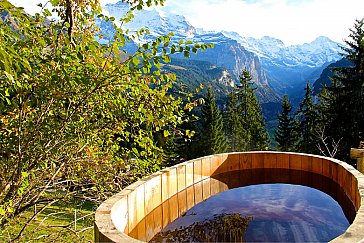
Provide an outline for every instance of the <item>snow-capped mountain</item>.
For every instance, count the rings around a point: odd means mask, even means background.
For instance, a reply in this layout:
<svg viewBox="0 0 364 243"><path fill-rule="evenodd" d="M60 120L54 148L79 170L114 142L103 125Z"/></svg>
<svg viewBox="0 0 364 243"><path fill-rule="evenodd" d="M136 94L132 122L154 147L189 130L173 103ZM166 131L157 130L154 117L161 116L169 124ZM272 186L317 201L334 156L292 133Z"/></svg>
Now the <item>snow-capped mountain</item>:
<svg viewBox="0 0 364 243"><path fill-rule="evenodd" d="M197 30L181 15L177 15L151 8L152 9L144 9L140 11L134 11L134 19L130 22L123 25L126 29L137 30L148 27L152 35L158 36L163 35L170 32L173 32L178 35L186 37L193 37ZM103 9L104 14L115 17L117 23L121 24L120 19L124 17L127 12L130 8L130 5L121 1L114 4L106 4Z"/></svg>
<svg viewBox="0 0 364 243"><path fill-rule="evenodd" d="M227 37L221 33L209 32L200 29L196 30L183 16L165 12L159 9L142 9L144 10L134 12L135 18L123 27L132 30L137 30L141 28L148 28L151 33L138 40L141 42L145 42L152 38L172 32L174 33L173 41L177 42L182 38L189 39L196 43L213 43L215 47L199 53L191 55L191 59L203 61L207 61L214 65L225 68L230 72L236 81L243 69L246 68L252 73L253 80L258 86L257 94L259 99L264 102L274 101L278 100L278 97L269 84L264 71L261 67L259 60L254 54L244 49L236 40ZM103 9L106 15L114 16L116 19L120 19L128 10L131 6L125 3L119 2L118 3L105 5ZM110 24L103 22L98 22L103 32L110 32ZM182 58L182 55L177 54L175 57ZM104 42L107 40L99 40Z"/></svg>
<svg viewBox="0 0 364 243"><path fill-rule="evenodd" d="M341 58L339 54L341 49L338 43L335 42L324 36L320 36L310 43L306 43L301 45L285 45L281 40L266 36L259 39L248 37L242 37L238 34L234 32L223 32L224 35L237 41L246 49L256 54L259 58L271 81L278 80L279 84L275 85L277 89L280 83L283 87L282 90L302 88L302 87L308 79L316 80L324 68L331 63L335 62Z"/></svg>
<svg viewBox="0 0 364 243"><path fill-rule="evenodd" d="M340 49L339 45L326 37L319 37L312 42L301 45L285 45L281 40L266 36L259 39L248 37L244 37L235 32L228 32L224 31L218 32L206 31L201 29L197 29L188 22L184 16L174 14L163 10L163 8L152 8L134 12L135 18L130 22L124 25L125 29L136 30L147 27L150 31L150 35L138 40L142 42L170 32L175 32L174 40L177 41L181 38L189 39L195 42L213 43L215 47L199 54L190 56L192 59L208 61L214 65L223 67L228 69L237 79L244 68L247 68L251 73L254 81L258 87L258 93L262 101L272 101L277 100L276 92L283 94L293 92L302 88L308 79L315 80L318 78L321 72L327 65L340 59L339 53ZM114 4L108 4L104 6L104 13L119 19L128 11L131 5L121 2ZM107 30L107 25L100 23L101 29Z"/></svg>
<svg viewBox="0 0 364 243"><path fill-rule="evenodd" d="M339 44L324 36L320 36L310 43L306 43L301 45L285 45L281 40L267 36L257 39L250 37L241 37L238 33L232 32L222 32L224 35L237 41L246 49L258 55L261 59L276 60L277 63L281 62L285 66L309 65L315 67L321 66L326 63L336 61L340 57L338 53L340 50Z"/></svg>

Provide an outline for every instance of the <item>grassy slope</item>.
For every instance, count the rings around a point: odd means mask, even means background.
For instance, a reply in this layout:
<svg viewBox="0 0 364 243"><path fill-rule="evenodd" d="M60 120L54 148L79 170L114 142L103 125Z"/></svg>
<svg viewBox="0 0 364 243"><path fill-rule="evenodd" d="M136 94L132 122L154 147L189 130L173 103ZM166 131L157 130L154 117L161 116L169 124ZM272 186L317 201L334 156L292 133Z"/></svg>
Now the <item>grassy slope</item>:
<svg viewBox="0 0 364 243"><path fill-rule="evenodd" d="M25 230L21 242L93 242L93 229L94 213L96 209L95 205L90 203L70 202L54 205L53 205L42 212ZM8 242L18 234L27 220L33 216L34 208L32 208L21 215L4 229L0 231L0 242ZM76 217L78 223L74 223ZM39 206L37 210L41 210ZM62 227L68 225L70 227Z"/></svg>

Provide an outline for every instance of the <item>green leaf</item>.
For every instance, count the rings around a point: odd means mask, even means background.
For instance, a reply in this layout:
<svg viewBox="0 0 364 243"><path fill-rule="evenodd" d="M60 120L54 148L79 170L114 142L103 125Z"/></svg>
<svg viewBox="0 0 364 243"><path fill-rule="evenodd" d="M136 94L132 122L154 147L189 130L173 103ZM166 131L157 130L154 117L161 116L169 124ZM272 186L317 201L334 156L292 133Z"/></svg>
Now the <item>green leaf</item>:
<svg viewBox="0 0 364 243"><path fill-rule="evenodd" d="M14 82L14 77L9 73L5 71L4 72L6 76L9 80L10 82Z"/></svg>
<svg viewBox="0 0 364 243"><path fill-rule="evenodd" d="M47 9L44 9L43 14L46 18L47 17L52 16L51 12Z"/></svg>
<svg viewBox="0 0 364 243"><path fill-rule="evenodd" d="M177 78L175 73L170 73L169 75L172 80L176 80L176 78Z"/></svg>
<svg viewBox="0 0 364 243"><path fill-rule="evenodd" d="M60 5L59 4L59 0L50 0L51 4L54 6Z"/></svg>
<svg viewBox="0 0 364 243"><path fill-rule="evenodd" d="M164 137L168 137L170 134L168 130L164 130Z"/></svg>
<svg viewBox="0 0 364 243"><path fill-rule="evenodd" d="M138 155L138 150L134 147L133 146L132 150L135 155Z"/></svg>
<svg viewBox="0 0 364 243"><path fill-rule="evenodd" d="M183 54L184 52L184 57L187 58L191 57L190 56L190 55L189 51L184 51Z"/></svg>
<svg viewBox="0 0 364 243"><path fill-rule="evenodd" d="M142 47L144 50L148 50L149 49L149 45L150 44L146 43L142 45Z"/></svg>
<svg viewBox="0 0 364 243"><path fill-rule="evenodd" d="M171 62L171 58L169 56L165 55L163 57L162 55L162 60L167 63Z"/></svg>

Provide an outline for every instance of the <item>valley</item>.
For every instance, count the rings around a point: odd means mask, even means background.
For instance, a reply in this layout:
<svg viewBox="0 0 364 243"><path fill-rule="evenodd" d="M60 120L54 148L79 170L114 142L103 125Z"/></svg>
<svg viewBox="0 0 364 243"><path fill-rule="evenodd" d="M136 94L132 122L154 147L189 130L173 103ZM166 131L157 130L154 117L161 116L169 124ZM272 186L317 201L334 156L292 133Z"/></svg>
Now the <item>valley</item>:
<svg viewBox="0 0 364 243"><path fill-rule="evenodd" d="M233 80L237 81L241 72L245 67L251 73L253 82L257 85L256 95L261 103L280 103L282 96L286 94L293 97L302 97L306 83L309 79L313 84L320 76L322 71L329 65L341 59L340 52L340 45L326 37L320 36L311 42L300 45L285 45L281 40L267 36L258 39L242 36L235 32L221 31L222 32L210 31L196 28L189 23L184 16L174 14L170 12L164 12L163 8L158 10L154 9L145 9L134 12L135 18L122 26L133 31L143 28L148 28L151 33L138 39L134 45L130 44L127 49L128 53L135 51L137 43L144 43L159 36L173 32L172 42L178 42L181 38L193 41L195 43L214 43L214 48L196 54L192 54L190 58L190 64L195 60L209 62L213 66L226 69ZM121 25L118 21L128 10L130 6L122 1L114 4L106 4L103 9L105 14L115 17L117 23ZM112 27L100 23L101 33L105 36L112 36ZM195 83L198 79L208 83L206 77L194 75L194 80L187 81ZM183 54L176 54L174 58L183 58ZM108 38L99 40L103 43L107 43ZM230 81L226 88L230 86Z"/></svg>

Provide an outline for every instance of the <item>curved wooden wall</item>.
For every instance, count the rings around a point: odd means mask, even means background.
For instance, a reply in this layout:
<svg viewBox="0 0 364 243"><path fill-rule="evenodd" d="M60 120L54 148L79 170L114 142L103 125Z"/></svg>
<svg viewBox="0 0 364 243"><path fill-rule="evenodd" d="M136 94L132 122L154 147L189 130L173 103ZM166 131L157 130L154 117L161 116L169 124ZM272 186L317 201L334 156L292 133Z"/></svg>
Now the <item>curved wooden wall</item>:
<svg viewBox="0 0 364 243"><path fill-rule="evenodd" d="M324 176L339 184L344 190L356 209L356 217L345 233L336 238L331 242L359 242L364 240L364 206L364 176L348 164L335 159L313 155L294 153L272 152L243 152L241 153L230 153L208 156L188 161L160 171L129 186L100 205L95 214L95 242L143 242L130 236L147 241L168 224L183 214L190 208L213 195L228 189L225 184L213 178L216 174L251 169L276 168L310 172Z"/></svg>

